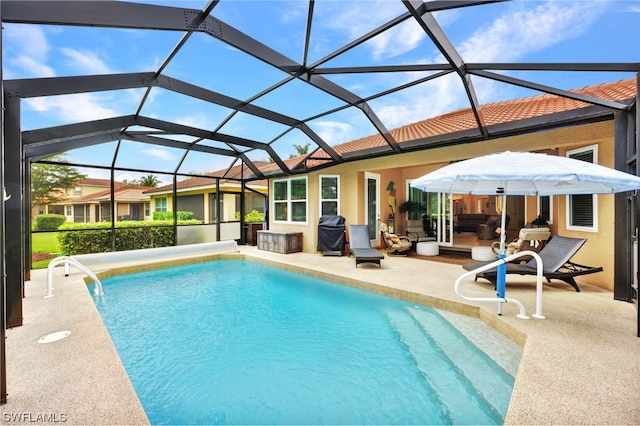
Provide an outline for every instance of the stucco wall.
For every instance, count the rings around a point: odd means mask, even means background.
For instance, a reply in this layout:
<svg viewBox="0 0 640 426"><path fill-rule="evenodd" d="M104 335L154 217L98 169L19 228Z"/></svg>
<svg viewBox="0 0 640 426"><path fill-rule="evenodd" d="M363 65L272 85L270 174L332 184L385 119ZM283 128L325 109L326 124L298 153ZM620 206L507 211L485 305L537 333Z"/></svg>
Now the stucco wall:
<svg viewBox="0 0 640 426"><path fill-rule="evenodd" d="M450 162L507 150L545 152L552 155L565 155L567 150L584 147L594 144L598 144L598 164L610 167L614 166L614 145L613 120L585 125L510 137L496 140L466 144L417 152L363 160L341 164L308 174L308 223L299 225L274 223L271 217L270 229L304 233L304 252L316 252L317 225L319 217L319 202L318 187L320 174L340 175L340 214L346 218L347 224L365 223L364 192L364 172L380 174L380 219L385 220L390 211L387 202L387 183L394 180L398 207L406 198L406 180L417 178ZM576 262L594 266L603 266L604 272L582 277L581 280L609 290L613 289L614 195L599 195L598 200L598 232L588 232L570 231L566 229L566 205L565 196L554 196L552 234L584 238L588 240L575 258ZM525 221L536 218L536 197L527 197ZM402 215L397 215L398 225L402 230Z"/></svg>

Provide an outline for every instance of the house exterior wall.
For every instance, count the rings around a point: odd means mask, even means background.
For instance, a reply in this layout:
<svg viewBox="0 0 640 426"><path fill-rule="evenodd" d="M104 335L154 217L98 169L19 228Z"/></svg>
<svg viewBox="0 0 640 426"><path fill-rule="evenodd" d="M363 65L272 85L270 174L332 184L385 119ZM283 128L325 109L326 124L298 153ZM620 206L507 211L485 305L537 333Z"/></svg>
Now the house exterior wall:
<svg viewBox="0 0 640 426"><path fill-rule="evenodd" d="M307 174L308 180L308 222L299 224L274 222L272 213L269 218L269 229L288 232L303 232L303 251L312 253L317 251L317 226L320 215L319 208L319 176L324 175L340 175L340 215L345 216L347 225L365 223L365 201L364 172L380 174L380 190L378 195L380 206L380 219L384 221L391 211L387 203L387 183L394 181L398 206L407 199L406 180L418 178L451 162L502 151L535 151L564 156L568 150L594 145L598 146L598 164L609 167L614 167L614 130L613 121L602 122L563 128L480 142L364 160L342 164ZM566 196L553 196L552 235L586 238L587 242L572 260L578 263L593 266L603 266L604 272L580 277L581 281L613 291L614 256L614 195L598 195L597 232L567 230L566 219ZM517 219L523 222L534 220L537 215L537 197L526 197L526 218ZM403 229L404 214L397 214L396 219L396 229ZM269 180L269 188L273 195L273 179ZM273 212L273 197L270 197L270 211Z"/></svg>

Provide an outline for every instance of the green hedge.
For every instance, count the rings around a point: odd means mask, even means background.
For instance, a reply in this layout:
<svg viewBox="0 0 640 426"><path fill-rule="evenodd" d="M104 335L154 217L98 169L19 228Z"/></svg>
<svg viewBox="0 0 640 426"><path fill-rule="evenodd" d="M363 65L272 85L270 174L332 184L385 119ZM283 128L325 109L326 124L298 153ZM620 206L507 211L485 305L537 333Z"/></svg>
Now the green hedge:
<svg viewBox="0 0 640 426"><path fill-rule="evenodd" d="M264 214L259 212L255 209L245 215L245 222L263 222L264 220ZM235 215L235 220L240 220L240 212L236 210Z"/></svg>
<svg viewBox="0 0 640 426"><path fill-rule="evenodd" d="M115 245L116 251L130 250L170 246L174 245L173 221L122 221L116 223L115 234ZM67 223L60 227L58 231L69 231L67 232L59 232L58 238L62 255L72 255L93 253L112 252L111 223L103 222L100 223ZM179 225L185 225L202 224L197 220L190 220L186 221L178 221Z"/></svg>
<svg viewBox="0 0 640 426"><path fill-rule="evenodd" d="M174 220L173 212L168 211L166 212L153 212L153 221L169 220ZM190 220L194 219L194 213L187 211L178 211L177 214L178 221L183 221Z"/></svg>
<svg viewBox="0 0 640 426"><path fill-rule="evenodd" d="M36 216L36 229L41 230L55 230L59 228L63 224L66 222L66 218L64 215L54 214L42 214Z"/></svg>

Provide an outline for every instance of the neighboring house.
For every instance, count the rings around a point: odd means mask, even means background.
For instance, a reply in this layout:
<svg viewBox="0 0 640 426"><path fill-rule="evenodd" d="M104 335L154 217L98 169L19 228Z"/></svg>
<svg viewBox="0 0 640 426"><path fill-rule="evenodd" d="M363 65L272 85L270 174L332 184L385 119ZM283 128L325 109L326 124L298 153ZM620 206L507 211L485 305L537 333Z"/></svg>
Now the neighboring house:
<svg viewBox="0 0 640 426"><path fill-rule="evenodd" d="M176 203L178 211L188 211L194 213L194 218L202 221L206 224L221 222L237 222L240 211L240 196L242 192L242 187L240 179L242 170L240 166L235 166L227 170L216 171L208 173L203 177L194 177L177 182L176 189L177 198ZM266 205L267 180L250 182L245 193L245 214L254 210L264 214ZM173 184L146 190L145 193L150 199L151 216L155 212L173 211ZM268 164L264 162L256 162L258 167ZM243 173L247 173L246 167ZM219 179L219 184L215 183Z"/></svg>
<svg viewBox="0 0 640 426"><path fill-rule="evenodd" d="M445 232L437 232L442 246L456 246L457 234L450 229L456 213L495 213L495 198L486 196L427 194L408 187L412 180L452 162L506 150L540 152L550 155L570 156L614 168L614 143L617 129L614 114L604 113L588 104L552 95L543 95L485 105L480 110L490 132L510 127L515 129L510 135L494 139L483 140L471 131L478 126L470 109L450 113L405 126L390 132L399 144L414 144L434 139L433 148L391 155L390 148L379 134L331 147L340 154L371 152L371 158L338 164L311 172L304 172L303 166L323 159L324 152L317 152L307 158L299 157L286 161L295 174L288 177L271 178L269 182L270 202L269 229L290 232L303 232L303 251L316 252L318 219L324 214L339 214L345 217L347 224L370 224L372 243L378 245L380 223L387 221L392 212L388 197L394 195L397 207L408 200L422 203L422 212L438 223ZM580 264L604 266L604 272L581 277L583 281L610 290L614 287L614 195L587 196L509 197L510 228L517 230L540 215L547 216L553 234L587 238L587 243L573 259ZM579 94L630 104L636 100L636 79L631 79L576 90ZM396 231L402 234L407 214L397 213L393 218ZM447 143L437 144L438 135L448 135ZM275 166L267 165L261 171L267 172ZM460 134L457 142L453 136Z"/></svg>
<svg viewBox="0 0 640 426"><path fill-rule="evenodd" d="M242 186L240 178L249 172L246 167L234 166L227 170L212 172L203 177L194 177L177 182L175 190L175 210L192 212L195 219L201 220L205 226L181 226L178 230L177 239L180 244L214 241L231 239L240 240L243 235L240 221ZM252 181L246 185L244 193L245 204L244 209L245 215L255 210L263 215L266 211L267 187L267 180ZM171 184L161 187L148 190L144 194L150 197L151 216L155 212L174 211L174 188ZM246 226L244 235L245 241L250 244L255 244L257 230L262 228L262 222ZM258 167L269 163L258 162Z"/></svg>
<svg viewBox="0 0 640 426"><path fill-rule="evenodd" d="M111 221L111 184L109 179L86 178L78 182L76 186L65 190L67 198L65 201L58 203L36 208L38 214L46 213L66 215L67 222L82 223L90 223ZM149 217L149 196L143 193L151 188L129 185L119 182L114 182L113 198L116 215L116 220L144 220Z"/></svg>

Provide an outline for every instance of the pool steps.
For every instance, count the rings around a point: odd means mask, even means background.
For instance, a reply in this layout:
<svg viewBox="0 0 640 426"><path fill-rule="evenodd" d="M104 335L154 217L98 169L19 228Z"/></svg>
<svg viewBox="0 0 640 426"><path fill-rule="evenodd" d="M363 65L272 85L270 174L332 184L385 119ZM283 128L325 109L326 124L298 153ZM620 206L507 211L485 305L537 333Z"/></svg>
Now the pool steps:
<svg viewBox="0 0 640 426"><path fill-rule="evenodd" d="M444 318L436 312L410 308L405 312L387 312L390 324L407 350L408 355L413 358L430 389L434 383L467 383L462 396L459 391L446 388L435 388L432 396L443 409L444 417L441 421L446 424L501 424L504 420L513 386L513 378L483 352L470 342ZM460 417L459 413L468 412L470 403L475 406L473 418ZM439 337L435 340L427 330L434 330ZM487 368L495 373L487 376ZM483 378L482 382L477 380L480 373ZM460 344L461 339L466 342Z"/></svg>

